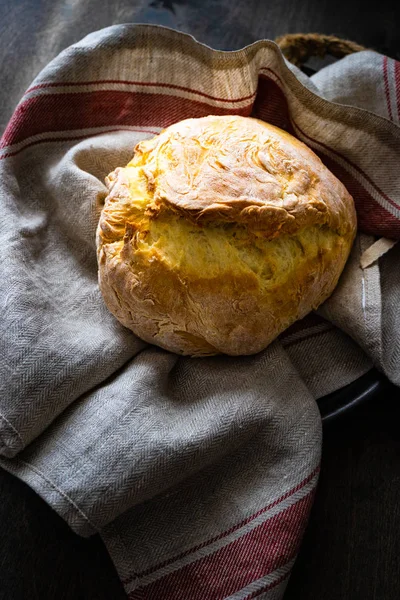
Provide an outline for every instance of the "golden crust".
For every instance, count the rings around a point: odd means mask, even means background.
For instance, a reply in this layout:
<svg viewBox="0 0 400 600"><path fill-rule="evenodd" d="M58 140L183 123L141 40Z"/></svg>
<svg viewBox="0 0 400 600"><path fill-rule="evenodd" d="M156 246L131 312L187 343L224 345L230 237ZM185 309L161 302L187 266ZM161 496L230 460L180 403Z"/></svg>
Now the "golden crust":
<svg viewBox="0 0 400 600"><path fill-rule="evenodd" d="M344 187L326 168L310 149L287 133L256 119L234 116L212 116L199 119L189 119L173 125L154 138L137 144L132 161L124 168L117 168L106 180L109 191L99 222L97 237L100 288L108 308L123 324L145 340L178 353L193 355L228 354L251 354L262 350L287 327L324 301L333 290L347 259L355 235L356 221L353 200Z"/></svg>

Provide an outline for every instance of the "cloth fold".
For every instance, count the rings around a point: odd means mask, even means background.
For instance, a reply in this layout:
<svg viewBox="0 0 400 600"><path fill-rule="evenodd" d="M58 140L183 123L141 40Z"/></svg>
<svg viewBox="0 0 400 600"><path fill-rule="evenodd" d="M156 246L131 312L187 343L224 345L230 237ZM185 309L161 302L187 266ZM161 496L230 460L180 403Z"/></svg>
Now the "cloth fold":
<svg viewBox="0 0 400 600"><path fill-rule="evenodd" d="M400 238L400 184L397 166L400 154L398 63L373 52L361 52L323 70L310 80L286 62L274 42L262 41L235 52L214 51L186 35L156 26L119 25L92 34L63 52L41 72L21 100L3 136L0 149L2 269L1 326L0 464L29 484L82 536L100 531L130 598L190 600L281 598L306 525L318 477L321 442L321 424L316 399L351 382L375 365L400 385L400 323L396 307L400 297L398 245L364 270L360 266L361 255L379 237ZM141 342L107 312L97 286L95 231L105 193L104 176L130 159L135 144L177 120L210 114L253 115L288 130L313 148L355 197L360 231L345 271L333 296L314 314L293 326L265 351L253 357L192 359L179 357Z"/></svg>

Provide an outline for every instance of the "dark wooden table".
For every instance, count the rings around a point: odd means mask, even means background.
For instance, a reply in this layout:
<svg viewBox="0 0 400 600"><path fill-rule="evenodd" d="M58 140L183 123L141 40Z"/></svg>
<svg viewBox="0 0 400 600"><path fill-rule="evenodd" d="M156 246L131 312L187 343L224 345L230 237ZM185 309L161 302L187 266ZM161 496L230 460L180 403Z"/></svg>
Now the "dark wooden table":
<svg viewBox="0 0 400 600"><path fill-rule="evenodd" d="M387 384L385 391L358 408L350 415L331 424L325 430L321 479L308 529L285 596L286 600L399 600L400 591L400 391ZM272 38L287 32L321 32L347 37L400 60L400 1L381 0L373 5L354 0L237 0L117 0L110 2L103 0L0 0L0 50L2 61L12 65L11 75L0 74L0 85L9 92L0 105L0 129L4 128L17 101L36 73L62 49L95 29L122 22L156 22L189 32L202 41L216 48L229 49L237 48L263 37ZM106 551L99 538L84 540L72 533L64 522L28 487L0 469L0 600L117 600L125 596Z"/></svg>

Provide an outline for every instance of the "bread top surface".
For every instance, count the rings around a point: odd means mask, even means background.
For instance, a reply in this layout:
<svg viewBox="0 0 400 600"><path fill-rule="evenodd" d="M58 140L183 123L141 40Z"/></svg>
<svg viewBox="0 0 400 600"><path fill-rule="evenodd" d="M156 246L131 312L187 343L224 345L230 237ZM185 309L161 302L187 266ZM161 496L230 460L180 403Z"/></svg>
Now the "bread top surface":
<svg viewBox="0 0 400 600"><path fill-rule="evenodd" d="M349 195L342 184L334 177L310 149L288 133L262 121L247 117L235 116L210 116L203 118L185 120L173 125L154 138L140 142L136 147L134 157L124 170L116 173L128 187L133 201L139 209L145 207L146 214L154 218L166 211L176 213L198 224L210 222L242 224L268 240L286 233L292 234L309 225L325 225L341 234L347 234L354 225L354 220L342 219L347 212Z"/></svg>
<svg viewBox="0 0 400 600"><path fill-rule="evenodd" d="M116 243L115 252L121 251L123 239L133 241L132 251L161 253L178 263L190 261L195 272L206 265L209 270L219 263L236 263L227 243L239 259L245 246L251 262L257 262L265 253L281 247L287 250L281 257L290 264L291 246L289 237L299 233L301 245L320 245L326 234L353 238L356 222L353 201L345 188L308 147L286 132L259 120L238 116L210 116L202 118L185 120L173 125L154 138L140 142L135 149L134 157L125 168L118 168L106 179L110 192L100 220L99 244ZM281 237L290 244L267 244Z"/></svg>

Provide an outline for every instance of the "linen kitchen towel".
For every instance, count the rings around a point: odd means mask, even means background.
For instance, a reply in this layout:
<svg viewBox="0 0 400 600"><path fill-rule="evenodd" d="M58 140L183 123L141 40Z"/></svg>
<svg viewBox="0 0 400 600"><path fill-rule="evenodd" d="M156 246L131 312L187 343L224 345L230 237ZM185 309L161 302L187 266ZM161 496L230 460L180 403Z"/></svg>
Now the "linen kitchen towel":
<svg viewBox="0 0 400 600"><path fill-rule="evenodd" d="M154 26L119 25L91 34L59 55L37 77L20 102L2 138L0 154L1 228L1 327L0 464L29 484L82 536L101 533L130 599L154 600L281 599L304 531L318 478L321 442L321 424L316 399L356 379L375 364L395 383L400 385L400 250L397 246L378 258L400 234L400 196L399 63L372 51L360 52L322 70L310 80L285 61L275 43L263 40L236 52L215 51L178 32ZM287 130L309 145L348 188L356 203L360 231L348 264L334 295L314 314L293 326L263 352L251 357L218 357L195 359L177 356L144 343L119 324L105 308L97 284L95 230L106 191L103 178L117 166L128 163L136 143L178 120L212 114L252 115Z"/></svg>

